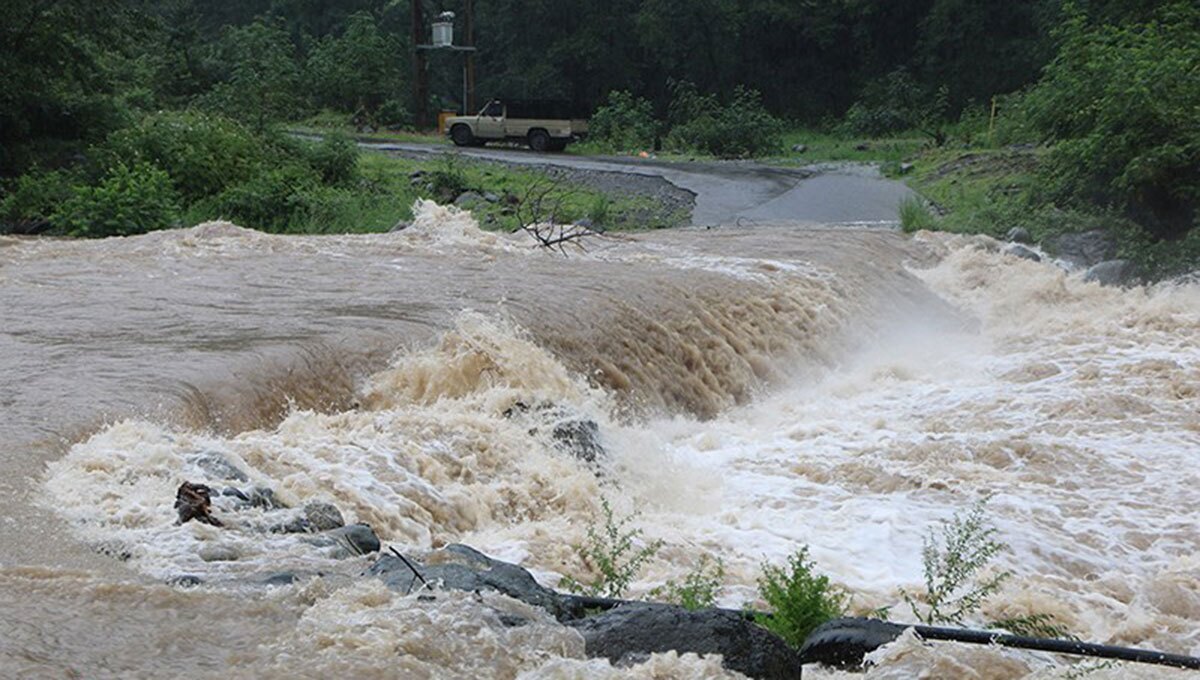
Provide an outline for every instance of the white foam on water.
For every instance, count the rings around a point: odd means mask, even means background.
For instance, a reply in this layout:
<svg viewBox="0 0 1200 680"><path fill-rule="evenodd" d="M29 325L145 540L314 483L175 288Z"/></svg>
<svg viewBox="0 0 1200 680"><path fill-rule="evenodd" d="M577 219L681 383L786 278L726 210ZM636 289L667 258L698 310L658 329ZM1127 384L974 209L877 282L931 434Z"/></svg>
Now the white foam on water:
<svg viewBox="0 0 1200 680"><path fill-rule="evenodd" d="M173 523L173 492L182 480L215 482L194 461L196 452L215 452L293 506L313 499L333 502L353 521L369 521L384 540L418 551L456 540L527 567L550 586L562 575L589 576L576 551L605 496L620 516L636 512L644 538L666 543L630 590L635 597L694 568L707 556L725 563L724 605L753 602L760 569L807 545L819 568L852 593L858 612L889 605L897 619L910 621L899 592L921 588L921 542L931 528L984 498L1005 550L995 564L1017 576L972 620L1049 612L1085 640L1200 654L1200 530L1193 510L1200 500L1200 345L1200 286L1105 289L1050 267L1002 256L969 241L947 240L942 263L919 274L931 288L981 321L979 331L952 332L914 320L813 382L784 389L706 422L680 417L636 423L615 421L612 403L510 324L469 314L432 349L403 353L363 389L362 409L339 414L292 413L278 428L222 438L137 422L119 423L91 437L51 467L47 485L52 501L92 543L113 541L130 549L134 566L154 575L259 573L283 563L316 569L335 561L294 537L253 531L254 516L231 529ZM287 648L329 639L332 650L361 634L367 647L406 633L387 621L428 620L428 607L361 583L317 601L294 635L265 657L287 660ZM602 662L588 661L547 622L544 635L498 634L447 616L434 627L450 656L412 652L412 669L456 668L455 645L484 638L496 649L518 650L520 659L507 673L531 678L606 677L618 672ZM1059 677L1055 659L1008 651L902 641L887 648L870 678L910 677L929 668L936 677ZM611 457L600 476L553 445L546 422L511 416L516 402L557 404L598 421ZM658 655L630 672L636 677L722 677L720 667L694 657ZM212 543L231 544L243 557L234 563L203 563L198 549ZM469 620L476 606L461 598L436 605ZM313 668L338 670L333 652Z"/></svg>

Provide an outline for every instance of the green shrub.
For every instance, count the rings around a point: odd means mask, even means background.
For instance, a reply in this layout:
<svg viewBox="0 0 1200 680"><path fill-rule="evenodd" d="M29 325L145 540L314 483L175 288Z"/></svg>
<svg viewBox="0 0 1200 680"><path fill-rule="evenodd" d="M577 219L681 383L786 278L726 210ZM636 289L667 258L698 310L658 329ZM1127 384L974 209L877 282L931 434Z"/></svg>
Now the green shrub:
<svg viewBox="0 0 1200 680"><path fill-rule="evenodd" d="M332 133L325 136L322 141L308 149L308 162L320 176L323 183L330 185L348 185L359 178L358 167L359 149L352 139L343 134Z"/></svg>
<svg viewBox="0 0 1200 680"><path fill-rule="evenodd" d="M282 25L261 19L243 26L227 26L217 46L215 64L221 65L220 81L208 92L198 98L195 103L205 109L243 122L262 132L269 123L291 119L303 111L304 103L301 94L301 72L290 36Z"/></svg>
<svg viewBox="0 0 1200 680"><path fill-rule="evenodd" d="M950 94L945 86L931 87L918 82L905 67L900 67L884 77L866 86L860 99L846 112L845 125L849 132L877 136L913 130L929 136L936 144L941 145L946 141L945 118Z"/></svg>
<svg viewBox="0 0 1200 680"><path fill-rule="evenodd" d="M909 196L902 200L899 206L899 215L902 230L906 233L911 233L921 230L931 230L936 228L936 221L923 200L914 196Z"/></svg>
<svg viewBox="0 0 1200 680"><path fill-rule="evenodd" d="M180 212L178 197L167 173L148 163L140 163L131 167L120 163L110 169L97 186L76 186L73 195L62 204L52 217L52 221L71 235L100 237L136 234L176 226Z"/></svg>
<svg viewBox="0 0 1200 680"><path fill-rule="evenodd" d="M728 104L723 105L712 94L700 94L691 83L675 83L672 87L672 99L669 116L672 126L666 141L668 147L678 151L692 151L710 154L722 158L744 158L778 153L782 145L783 123L766 112L757 91L738 86Z"/></svg>
<svg viewBox="0 0 1200 680"><path fill-rule="evenodd" d="M616 520L607 499L602 499L603 526L599 530L594 526L588 527L586 543L574 547L580 557L597 575L591 582L584 583L570 577L565 577L560 585L572 592L593 596L616 598L622 597L644 564L653 557L662 546L662 541L654 541L638 548L635 544L642 535L641 529L625 529L636 515Z"/></svg>
<svg viewBox="0 0 1200 680"><path fill-rule="evenodd" d="M35 169L15 179L0 203L0 219L20 231L50 222L56 210L73 195L73 185L76 180L76 176L64 171L43 171Z"/></svg>
<svg viewBox="0 0 1200 680"><path fill-rule="evenodd" d="M462 193L472 188L466 173L462 167L460 157L456 154L445 154L435 168L428 173L427 178L434 199L442 203L449 203Z"/></svg>
<svg viewBox="0 0 1200 680"><path fill-rule="evenodd" d="M723 587L724 567L722 560L712 561L705 555L695 570L686 574L682 582L668 581L662 586L650 591L650 597L681 606L692 611L713 607Z"/></svg>
<svg viewBox="0 0 1200 680"><path fill-rule="evenodd" d="M592 116L589 122L589 138L610 149L626 151L652 148L658 132L658 124L654 118L652 105L647 99L633 96L629 91L614 91L609 93L607 103L599 107Z"/></svg>
<svg viewBox="0 0 1200 680"><path fill-rule="evenodd" d="M130 165L147 162L168 170L174 185L185 201L193 201L219 193L227 187L245 181L257 173L259 165L267 159L265 145L241 125L219 116L192 111L182 112L164 112L148 115L135 125L114 132L95 152L98 162L106 167L118 164Z"/></svg>
<svg viewBox="0 0 1200 680"><path fill-rule="evenodd" d="M265 170L248 180L230 187L214 198L204 201L191 211L196 216L202 215L207 219L225 218L246 227L267 231L286 231L307 220L312 214L320 185L319 176L308 166L293 162Z"/></svg>
<svg viewBox="0 0 1200 680"><path fill-rule="evenodd" d="M778 635L791 646L799 648L814 629L825 622L844 615L848 597L841 589L830 584L828 577L816 573L814 564L809 560L807 546L789 556L786 568L764 565L763 574L759 581L759 594L771 606L772 616L757 616L757 622Z"/></svg>
<svg viewBox="0 0 1200 680"><path fill-rule="evenodd" d="M1054 145L1042 174L1043 183L1050 188L1052 197L1118 209L1145 226L1157 238L1175 239L1193 227L1200 204L1200 91L1195 64L1200 63L1200 7L1193 2L1173 2L1158 9L1150 21L1120 25L1091 25L1083 12L1074 9L1059 32L1060 48L1038 85L1028 95L1026 105L1031 124Z"/></svg>

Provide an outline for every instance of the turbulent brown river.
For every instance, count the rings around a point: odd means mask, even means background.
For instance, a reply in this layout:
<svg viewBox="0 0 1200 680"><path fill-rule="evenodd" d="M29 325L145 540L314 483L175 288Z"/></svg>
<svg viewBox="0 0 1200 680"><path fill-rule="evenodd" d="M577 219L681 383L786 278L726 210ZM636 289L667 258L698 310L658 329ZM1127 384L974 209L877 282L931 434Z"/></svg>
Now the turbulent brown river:
<svg viewBox="0 0 1200 680"><path fill-rule="evenodd" d="M755 604L759 571L806 544L820 569L853 594L855 612L890 606L896 619L909 620L899 592L921 588L921 541L929 529L984 498L1005 549L994 564L1016 574L972 621L1049 612L1084 640L1200 654L1200 285L1102 288L1054 266L1005 256L987 239L794 226L679 230L601 239L566 255L531 248L523 236L480 233L469 215L427 204L406 232L372 236L282 237L217 223L103 242L0 238L0 677L735 678L714 659L663 653L629 669L585 658L581 636L546 615L496 595L403 596L359 575L367 557L336 560L293 535L175 521L174 492L183 480L220 484L204 460L226 460L289 505L328 500L410 555L458 541L530 569L545 586L588 574L575 551L605 500L663 546L633 584L635 598L715 557L726 565L721 605ZM947 643L926 646L906 638L882 650L868 678L1175 678L1173 671ZM606 450L598 470L560 451L535 421L550 409L511 417L516 403L549 403L597 421ZM261 586L262 577L282 571L325 575L282 587ZM534 624L506 629L495 611L521 608ZM204 561L217 548L238 559ZM804 677L842 677L812 667Z"/></svg>

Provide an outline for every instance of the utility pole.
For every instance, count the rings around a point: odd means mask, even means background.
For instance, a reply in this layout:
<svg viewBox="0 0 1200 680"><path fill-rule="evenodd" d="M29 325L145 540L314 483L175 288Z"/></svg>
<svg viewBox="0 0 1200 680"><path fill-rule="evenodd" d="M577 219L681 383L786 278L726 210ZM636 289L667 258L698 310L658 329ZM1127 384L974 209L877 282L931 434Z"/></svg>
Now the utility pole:
<svg viewBox="0 0 1200 680"><path fill-rule="evenodd" d="M475 97L475 72L474 49L465 52L465 70L466 92L464 107L464 115L472 115L477 111ZM474 0L465 0L465 46L471 48L475 47L474 36Z"/></svg>
<svg viewBox="0 0 1200 680"><path fill-rule="evenodd" d="M424 41L426 29L423 14L422 0L411 0L412 14L413 82L413 89L415 125L418 130L427 129L429 125L428 108L429 85L428 80L427 57L426 51L420 48Z"/></svg>

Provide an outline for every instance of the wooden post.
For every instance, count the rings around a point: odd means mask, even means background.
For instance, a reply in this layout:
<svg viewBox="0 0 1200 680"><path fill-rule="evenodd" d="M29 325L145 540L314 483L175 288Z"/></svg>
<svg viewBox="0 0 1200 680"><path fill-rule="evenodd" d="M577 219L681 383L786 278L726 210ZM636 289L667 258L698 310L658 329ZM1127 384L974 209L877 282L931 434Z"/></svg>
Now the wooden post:
<svg viewBox="0 0 1200 680"><path fill-rule="evenodd" d="M412 38L413 60L413 92L414 122L418 131L424 131L429 127L428 104L429 87L428 82L427 56L425 50L420 49L426 38L425 34L426 28L423 16L422 0L412 0Z"/></svg>
<svg viewBox="0 0 1200 680"><path fill-rule="evenodd" d="M464 104L464 115L471 115L477 112L475 94L475 72L474 51L467 51L465 57L466 96ZM465 0L465 46L474 47L474 0Z"/></svg>

